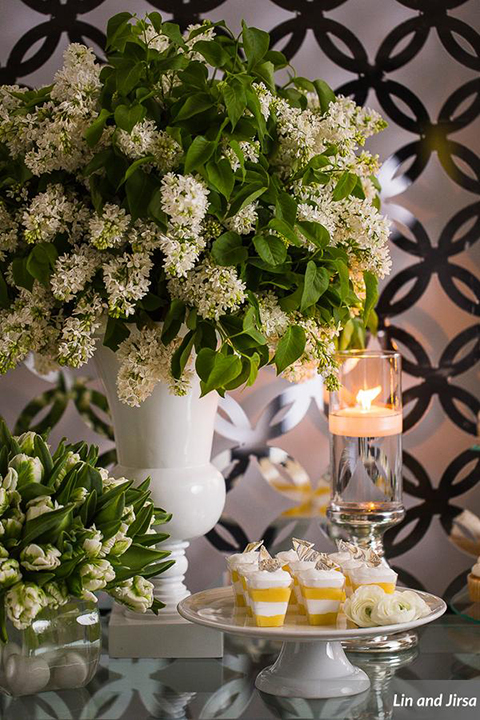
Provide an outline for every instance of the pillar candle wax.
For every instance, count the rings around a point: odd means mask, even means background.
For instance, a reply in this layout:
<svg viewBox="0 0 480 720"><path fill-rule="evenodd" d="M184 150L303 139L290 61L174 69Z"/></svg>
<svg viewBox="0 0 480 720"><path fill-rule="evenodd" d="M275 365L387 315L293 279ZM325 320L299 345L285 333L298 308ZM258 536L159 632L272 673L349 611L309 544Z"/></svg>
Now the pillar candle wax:
<svg viewBox="0 0 480 720"><path fill-rule="evenodd" d="M350 437L383 437L398 434L402 432L402 412L388 407L375 406L365 409L359 406L342 408L329 415L329 429L332 434Z"/></svg>

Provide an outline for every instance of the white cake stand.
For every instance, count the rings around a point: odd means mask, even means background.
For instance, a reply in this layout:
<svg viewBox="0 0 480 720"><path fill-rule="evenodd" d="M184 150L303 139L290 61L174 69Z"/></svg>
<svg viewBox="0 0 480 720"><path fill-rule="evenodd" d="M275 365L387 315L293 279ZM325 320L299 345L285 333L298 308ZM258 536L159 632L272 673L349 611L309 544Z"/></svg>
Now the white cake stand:
<svg viewBox="0 0 480 720"><path fill-rule="evenodd" d="M368 689L371 683L365 672L350 663L341 645L342 640L388 633L402 632L431 622L441 616L446 610L446 603L441 599L428 593L417 591L430 607L431 611L429 615L413 622L370 628L347 628L347 619L340 614L336 626L309 626L304 616L288 613L284 626L276 628L257 627L244 611L235 608L232 587L225 587L200 592L186 598L179 603L178 611L186 620L231 634L282 641L283 645L275 663L261 672L256 679L256 687L263 692L284 697L321 698L338 697L358 694Z"/></svg>

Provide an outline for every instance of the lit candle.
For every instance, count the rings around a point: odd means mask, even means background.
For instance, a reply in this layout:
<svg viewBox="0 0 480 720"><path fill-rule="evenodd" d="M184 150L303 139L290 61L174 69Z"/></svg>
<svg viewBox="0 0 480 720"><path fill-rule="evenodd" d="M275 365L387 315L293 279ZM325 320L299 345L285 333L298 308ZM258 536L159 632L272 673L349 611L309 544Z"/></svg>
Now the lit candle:
<svg viewBox="0 0 480 720"><path fill-rule="evenodd" d="M329 415L329 429L332 434L353 437L383 437L402 433L402 411L385 405L372 405L372 401L381 393L381 385L373 388L360 390L357 394L355 405L337 410Z"/></svg>

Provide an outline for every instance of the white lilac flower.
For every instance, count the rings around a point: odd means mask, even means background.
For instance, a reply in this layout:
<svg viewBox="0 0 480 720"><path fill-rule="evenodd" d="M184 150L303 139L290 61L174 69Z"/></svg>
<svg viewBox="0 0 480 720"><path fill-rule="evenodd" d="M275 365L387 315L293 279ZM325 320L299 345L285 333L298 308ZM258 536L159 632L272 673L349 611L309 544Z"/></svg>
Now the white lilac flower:
<svg viewBox="0 0 480 720"><path fill-rule="evenodd" d="M110 591L110 595L116 600L127 607L132 611L144 613L152 606L154 597L153 592L154 586L150 581L140 576L136 576L118 585Z"/></svg>
<svg viewBox="0 0 480 720"><path fill-rule="evenodd" d="M184 279L171 279L168 283L169 291L172 297L176 297L197 308L199 315L204 318L218 320L225 312L237 310L243 303L246 297L245 292L246 288L245 284L238 276L234 267L221 267L214 265L209 261L205 260L190 271Z"/></svg>
<svg viewBox="0 0 480 720"><path fill-rule="evenodd" d="M59 509L64 506L58 504L57 500L53 501L49 496L39 496L27 502L26 518L27 522L46 513Z"/></svg>
<svg viewBox="0 0 480 720"><path fill-rule="evenodd" d="M164 256L163 268L168 275L174 277L185 277L194 266L206 244L205 238L200 235L200 226L196 226L192 228L170 224L167 231L167 234L162 237L161 249Z"/></svg>
<svg viewBox="0 0 480 720"><path fill-rule="evenodd" d="M101 216L95 215L89 220L89 233L90 241L97 249L104 250L108 248L119 247L129 240L128 235L131 219L124 209L112 203L106 203L103 208Z"/></svg>
<svg viewBox="0 0 480 720"><path fill-rule="evenodd" d="M93 593L104 588L110 582L115 578L115 572L112 566L107 560L101 559L97 559L81 565L79 573L82 584L82 598L89 600L95 600Z"/></svg>
<svg viewBox="0 0 480 720"><path fill-rule="evenodd" d="M32 543L26 546L20 553L20 561L23 567L30 571L53 570L57 568L61 563L60 559L61 555L60 550L51 544L40 545Z"/></svg>
<svg viewBox="0 0 480 720"><path fill-rule="evenodd" d="M169 173L163 177L161 185L161 208L170 217L172 224L180 226L184 225L188 226L188 230L195 233L205 216L208 205L208 189L203 182L190 175L181 175Z"/></svg>
<svg viewBox="0 0 480 720"><path fill-rule="evenodd" d="M30 482L41 483L44 475L44 468L39 457L31 457L24 453L20 453L12 458L9 463L9 467L14 469L18 474L19 481L23 484Z"/></svg>
<svg viewBox="0 0 480 720"><path fill-rule="evenodd" d="M61 365L67 365L73 367L79 367L87 362L94 355L97 339L95 335L101 323L101 317L104 310L104 303L98 294L83 296L72 312L72 316L66 319L62 327L58 347L57 361Z"/></svg>
<svg viewBox="0 0 480 720"><path fill-rule="evenodd" d="M103 266L103 274L105 286L108 296L109 313L115 317L128 316L134 313L138 301L148 293L150 285L150 274L153 264L149 254L144 252L125 253L121 256L113 258Z"/></svg>
<svg viewBox="0 0 480 720"><path fill-rule="evenodd" d="M31 128L35 123L35 118L31 113L23 114L15 114L15 111L22 107L22 100L14 96L13 93L20 94L28 92L28 88L15 85L0 85L0 142L6 144L13 158L20 156L31 146L32 140L29 132Z"/></svg>
<svg viewBox="0 0 480 720"><path fill-rule="evenodd" d="M16 218L11 215L3 201L0 201L0 251L7 251L12 252L17 247L20 235L19 228L19 224Z"/></svg>
<svg viewBox="0 0 480 720"><path fill-rule="evenodd" d="M68 231L69 225L73 223L76 209L76 204L66 196L61 185L49 185L45 191L37 194L32 200L28 208L24 210L22 220L25 240L29 243L52 241L60 233Z"/></svg>
<svg viewBox="0 0 480 720"><path fill-rule="evenodd" d="M56 299L64 302L68 302L73 299L76 294L83 290L92 279L100 265L101 254L94 249L86 245L81 246L75 246L70 253L63 254L57 258L50 280L50 284L53 294Z"/></svg>
<svg viewBox="0 0 480 720"><path fill-rule="evenodd" d="M281 170L282 174L288 173L291 167L298 161L302 164L306 164L311 158L325 149L325 143L320 131L321 123L319 117L309 109L304 110L292 106L283 98L275 97L269 106L276 117L277 125L277 135L279 143L279 147L273 161Z"/></svg>
<svg viewBox="0 0 480 720"><path fill-rule="evenodd" d="M254 202L247 205L241 210L233 216L228 218L224 221L227 228L240 234L241 235L245 235L251 233L255 228L258 217L257 212L257 207L258 203Z"/></svg>
<svg viewBox="0 0 480 720"><path fill-rule="evenodd" d="M368 137L384 129L388 125L375 110L358 106L353 100L339 95L334 102L330 103L327 113L321 119L321 132L325 140L332 143L344 144L348 149L353 144L363 145Z"/></svg>
<svg viewBox="0 0 480 720"><path fill-rule="evenodd" d="M261 112L265 120L269 120L268 119L270 115L272 102L274 98L273 94L268 90L264 83L254 83L252 86L259 100Z"/></svg>
<svg viewBox="0 0 480 720"><path fill-rule="evenodd" d="M158 33L155 29L152 24L145 22L144 29L144 33L141 37L148 46L148 47L157 51L161 53L168 49L170 45L170 40L166 35L162 33Z"/></svg>
<svg viewBox="0 0 480 720"><path fill-rule="evenodd" d="M71 43L64 53L64 63L62 69L55 74L54 85L50 94L51 98L78 108L80 112L90 111L94 108L102 86L100 79L101 66L96 64L94 53L92 49L78 43Z"/></svg>
<svg viewBox="0 0 480 720"><path fill-rule="evenodd" d="M205 20L201 23L188 25L186 30L183 35L187 48L186 54L189 59L205 63L204 57L199 53L192 50L192 49L197 42L202 41L207 42L213 40L215 35L215 29L209 21ZM202 29L204 30L199 33L195 31Z"/></svg>
<svg viewBox="0 0 480 720"><path fill-rule="evenodd" d="M88 558L94 558L99 556L102 550L103 534L93 525L86 530L82 544L82 548Z"/></svg>
<svg viewBox="0 0 480 720"><path fill-rule="evenodd" d="M47 599L43 590L35 584L30 582L19 582L11 587L5 594L5 608L8 617L17 629L22 630L30 626L32 622L39 613L47 604Z"/></svg>
<svg viewBox="0 0 480 720"><path fill-rule="evenodd" d="M243 140L239 142L240 150L242 151L245 161L249 161L254 162L258 160L260 153L260 144L258 140L249 141ZM232 147L230 147L226 139L222 144L222 153L225 158L227 158L234 172L240 167L240 160Z"/></svg>
<svg viewBox="0 0 480 720"><path fill-rule="evenodd" d="M166 346L162 342L160 329L154 328L132 329L129 337L118 346L117 357L120 363L117 378L117 390L119 399L130 406L137 407L152 393L155 386L158 382L165 382L173 394L184 395L188 392L192 373L190 360L180 379L176 380L171 373L171 357L181 341L179 337Z"/></svg>
<svg viewBox="0 0 480 720"><path fill-rule="evenodd" d="M0 338L0 372L4 373L8 370L13 368L26 357L30 351L40 351L45 345L51 335L49 323L49 317L53 304L53 297L39 284L35 282L31 293L22 287L17 298L12 304L8 310L0 311L0 322L2 330Z"/></svg>
<svg viewBox="0 0 480 720"><path fill-rule="evenodd" d="M58 581L51 581L42 586L46 599L46 605L54 610L68 602L69 596L68 588L66 582L56 580Z"/></svg>
<svg viewBox="0 0 480 720"><path fill-rule="evenodd" d="M287 330L291 321L289 316L281 308L275 293L271 291L267 291L260 296L258 300L259 304L259 309L261 324L261 328L267 339L272 338L279 339Z"/></svg>
<svg viewBox="0 0 480 720"><path fill-rule="evenodd" d="M21 581L22 577L18 561L14 559L2 559L0 562L0 588L2 592L7 588Z"/></svg>
<svg viewBox="0 0 480 720"><path fill-rule="evenodd" d="M121 129L117 130L116 142L120 150L129 158L133 160L150 155L154 156L150 164L157 167L161 173L170 172L178 163L182 153L182 149L175 139L163 130L158 130L154 121L150 119L144 119L135 125L129 133ZM143 167L148 170L151 165L147 164Z"/></svg>
<svg viewBox="0 0 480 720"><path fill-rule="evenodd" d="M295 323L304 329L306 340L305 348L301 357L283 371L282 376L291 382L300 383L313 379L317 374L321 374L324 380L326 388L332 391L338 389L338 383L337 364L335 359L336 347L334 341L340 330L340 326L329 326L323 325L317 320L313 318L305 318L298 313L292 317L291 324Z"/></svg>
<svg viewBox="0 0 480 720"><path fill-rule="evenodd" d="M158 226L153 222L139 218L135 222L133 227L130 232L130 243L134 252L151 252L162 247L162 246L165 241L165 236Z"/></svg>

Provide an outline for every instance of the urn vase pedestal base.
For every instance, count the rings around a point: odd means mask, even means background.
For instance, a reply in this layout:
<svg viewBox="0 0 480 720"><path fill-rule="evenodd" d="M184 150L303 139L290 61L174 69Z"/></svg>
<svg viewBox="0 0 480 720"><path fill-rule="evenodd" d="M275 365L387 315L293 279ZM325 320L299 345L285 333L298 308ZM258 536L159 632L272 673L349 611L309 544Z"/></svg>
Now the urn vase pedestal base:
<svg viewBox="0 0 480 720"><path fill-rule="evenodd" d="M152 502L172 515L171 521L154 529L169 534L169 539L157 545L157 550L170 553L166 560L176 561L170 568L153 579L155 598L165 605L156 616L151 613L137 614L116 606L112 614L109 630L110 655L117 657L193 658L223 656L223 635L218 631L199 627L181 618L177 611L177 604L190 594L184 582L188 563L185 552L190 540L205 535L215 526L224 508L226 494L224 477L210 462L215 417L219 398L213 393L201 398L198 376L193 376L190 391L184 396L173 396L165 384L158 383L150 396L138 407L131 407L120 402L117 395L116 381L118 369L118 359L112 351L99 344L94 358L105 387L113 423L118 463L111 472L112 476L133 479L137 485L149 477Z"/></svg>

